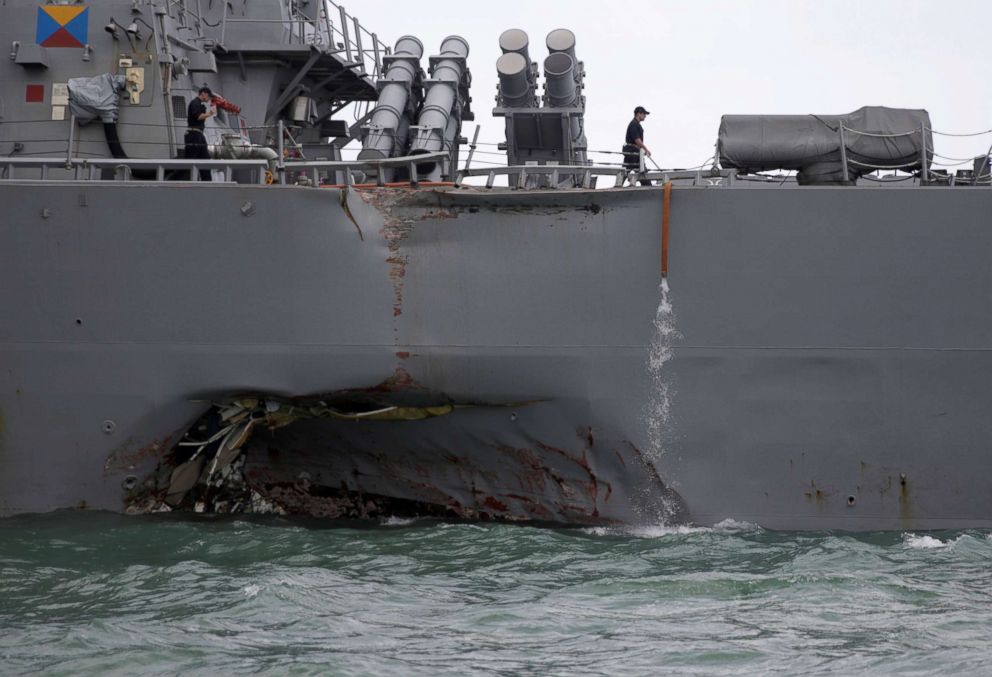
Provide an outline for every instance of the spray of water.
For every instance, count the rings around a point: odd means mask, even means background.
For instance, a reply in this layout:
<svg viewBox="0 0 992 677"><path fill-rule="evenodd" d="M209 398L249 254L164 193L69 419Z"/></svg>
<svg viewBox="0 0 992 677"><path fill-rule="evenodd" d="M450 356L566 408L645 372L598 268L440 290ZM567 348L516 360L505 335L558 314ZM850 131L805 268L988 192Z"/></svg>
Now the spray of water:
<svg viewBox="0 0 992 677"><path fill-rule="evenodd" d="M665 450L664 440L671 427L670 383L667 377L666 366L673 356L672 346L678 336L670 291L667 280L663 279L660 288L660 298L653 322L653 334L648 354L648 373L650 380L650 392L644 411L644 417L648 438L648 447L645 460L655 466L654 473L658 471L657 466ZM661 525L666 528L678 523L681 507L681 500L678 495L667 491L658 492L657 487L644 488L641 498L641 505L637 510L644 525Z"/></svg>
<svg viewBox="0 0 992 677"><path fill-rule="evenodd" d="M663 279L660 286L660 300L653 323L654 331L649 351L648 370L651 380L651 392L646 410L648 437L651 455L656 461L664 451L664 433L670 422L670 387L665 375L665 366L673 356L672 345L679 336L677 331L670 290L667 279Z"/></svg>

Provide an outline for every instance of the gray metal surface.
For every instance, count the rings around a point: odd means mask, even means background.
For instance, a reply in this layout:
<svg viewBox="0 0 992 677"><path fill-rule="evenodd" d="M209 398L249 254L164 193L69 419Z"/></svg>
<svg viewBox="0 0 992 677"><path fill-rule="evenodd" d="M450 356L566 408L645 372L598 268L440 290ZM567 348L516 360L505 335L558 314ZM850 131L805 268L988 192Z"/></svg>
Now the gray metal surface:
<svg viewBox="0 0 992 677"><path fill-rule="evenodd" d="M880 167L907 171L920 170L925 176L933 154L933 137L928 111L867 106L845 115L722 115L718 139L718 151L721 167L751 172L782 169L798 170L797 180L807 185L846 184Z"/></svg>
<svg viewBox="0 0 992 677"><path fill-rule="evenodd" d="M984 488L992 388L982 376L992 340L987 260L992 242L979 216L992 207L992 193L982 190L676 189L672 200L670 282L677 340L660 372L670 407L659 449L651 447L649 403L663 391L648 366L659 299L660 189L535 192L340 192L299 188L69 183L62 185L0 185L0 200L11 211L2 228L2 313L0 404L4 421L0 507L5 514L79 505L122 510L128 478L146 479L209 399L247 392L299 395L358 389L389 399L436 397L478 406L428 421L320 424L273 434L284 460L266 470L268 487L295 485L309 463L329 480L376 459L405 481L392 483L394 495L429 502L429 490L410 488L415 477L463 507L465 516L525 515L563 521L647 521L677 514L704 524L732 517L778 528L900 529L991 525L992 497ZM536 463L555 470L572 493L596 479L596 491L555 508L555 494L529 489L519 471ZM158 219L179 190L190 211L174 223ZM385 493L383 481L369 477L365 490ZM471 469L451 469L455 457L467 458Z"/></svg>
<svg viewBox="0 0 992 677"><path fill-rule="evenodd" d="M584 84L584 69L575 56L575 35L567 29L557 29L548 34L546 42L550 54L544 61L545 91L540 108L535 95L537 65L529 63L526 53L527 35L519 29L511 29L500 35L500 46L503 53L496 63L498 77L497 106L493 111L494 116L505 118L505 145L508 166L536 164L587 165L587 144L584 132L585 99L581 94ZM577 187L582 185L582 175L560 172L553 187ZM533 175L523 180L524 187L534 188L552 185L539 175ZM519 174L510 174L510 186L519 184Z"/></svg>
<svg viewBox="0 0 992 677"><path fill-rule="evenodd" d="M907 529L992 526L992 493L988 492L992 349L992 236L986 228L992 195L986 187L818 189L741 181L730 171L650 172L642 178L677 182L675 188L588 190L594 177L616 171L584 165L582 78L571 31L555 30L547 38L551 61L544 108L505 108L512 172L555 185L569 171L580 190L358 189L353 170L399 168L418 178L411 157L335 164L341 143L326 143L329 128L347 142L367 120L324 127L345 101L374 100L378 55L369 63L359 24L341 10L335 26L325 3L249 2L239 16L227 3L209 3L201 16L187 3L121 0L93 6L87 43L74 49L21 44L0 67L5 117L0 123L1 164L0 219L0 515L68 508L281 512L330 517L373 517L394 513L567 523L752 521L773 528ZM456 168L459 120L468 118L467 44L449 37L437 56L414 147L423 163ZM177 158L189 99L204 81L246 108L207 125L209 143L234 134L229 156L260 158L213 162L215 183L178 181L173 171L196 166ZM119 118L122 145L138 160L108 157L107 138L63 119L68 79L106 73L126 77ZM526 102L535 76L522 30L501 35L502 62L524 61L527 90L504 91L521 73L507 67L500 92ZM386 77L379 126L393 128L394 146L370 142L378 153L395 155L401 94ZM15 0L4 5L0 37L35 26L38 4ZM569 163L527 174L523 159ZM134 14L150 17L125 28L108 20ZM273 164L281 185L263 185ZM667 261L667 286L659 288L662 258ZM524 146L548 152L524 159ZM330 179L349 188L318 187Z"/></svg>

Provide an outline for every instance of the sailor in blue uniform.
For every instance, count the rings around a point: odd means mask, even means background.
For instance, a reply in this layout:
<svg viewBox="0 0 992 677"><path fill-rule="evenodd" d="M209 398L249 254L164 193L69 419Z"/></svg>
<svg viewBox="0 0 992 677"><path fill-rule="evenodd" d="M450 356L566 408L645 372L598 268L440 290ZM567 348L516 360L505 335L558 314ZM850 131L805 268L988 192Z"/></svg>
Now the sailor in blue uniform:
<svg viewBox="0 0 992 677"><path fill-rule="evenodd" d="M210 159L206 138L204 132L206 119L216 115L216 111L212 103L212 91L205 86L199 89L198 96L190 102L187 112L187 129L184 139L184 157L188 159ZM209 170L200 169L200 181L211 181L211 176Z"/></svg>
<svg viewBox="0 0 992 677"><path fill-rule="evenodd" d="M642 148L647 157L651 157L651 152L644 143L644 132L641 124L650 113L642 106L637 106L634 110L634 117L629 124L626 132L625 143L623 147L624 166L627 171L640 171L640 152ZM650 185L650 181L642 180L641 185Z"/></svg>

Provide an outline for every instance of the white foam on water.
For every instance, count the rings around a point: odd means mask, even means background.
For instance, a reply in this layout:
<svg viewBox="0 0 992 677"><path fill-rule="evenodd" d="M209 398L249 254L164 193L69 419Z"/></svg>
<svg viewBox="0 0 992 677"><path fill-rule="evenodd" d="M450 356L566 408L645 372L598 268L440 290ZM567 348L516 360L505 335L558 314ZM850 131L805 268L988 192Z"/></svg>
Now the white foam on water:
<svg viewBox="0 0 992 677"><path fill-rule="evenodd" d="M648 369L652 386L651 393L646 409L647 428L651 457L658 458L663 452L663 439L665 430L670 421L670 389L664 373L665 366L673 356L672 345L679 336L677 329L670 290L667 280L663 278L659 288L660 299L653 322L654 332L648 358Z"/></svg>
<svg viewBox="0 0 992 677"><path fill-rule="evenodd" d="M725 531L729 532L734 531L761 531L762 527L757 524L745 521L739 521L731 518L727 518L714 525L713 529L717 531Z"/></svg>
<svg viewBox="0 0 992 677"><path fill-rule="evenodd" d="M661 524L655 525L591 527L583 529L584 533L595 536L623 536L647 539L654 539L685 535L708 533L732 533L762 530L760 526L749 522L739 521L728 518L710 527L683 525L671 525Z"/></svg>
<svg viewBox="0 0 992 677"><path fill-rule="evenodd" d="M713 528L703 527L694 527L683 525L671 526L663 525L637 526L623 526L617 527L611 526L583 528L583 532L593 536L607 536L614 537L619 536L652 539L663 538L672 536L711 532Z"/></svg>
<svg viewBox="0 0 992 677"><path fill-rule="evenodd" d="M951 546L956 541L949 541L945 542L928 535L918 535L910 533L903 533L903 540L904 544L907 548L918 549L937 549Z"/></svg>
<svg viewBox="0 0 992 677"><path fill-rule="evenodd" d="M383 526L395 527L412 525L416 520L416 518L404 518L395 516L391 516L381 520L380 524Z"/></svg>
<svg viewBox="0 0 992 677"><path fill-rule="evenodd" d="M260 586L254 584L244 587L243 591L246 597L251 598L255 597L260 592L261 588Z"/></svg>

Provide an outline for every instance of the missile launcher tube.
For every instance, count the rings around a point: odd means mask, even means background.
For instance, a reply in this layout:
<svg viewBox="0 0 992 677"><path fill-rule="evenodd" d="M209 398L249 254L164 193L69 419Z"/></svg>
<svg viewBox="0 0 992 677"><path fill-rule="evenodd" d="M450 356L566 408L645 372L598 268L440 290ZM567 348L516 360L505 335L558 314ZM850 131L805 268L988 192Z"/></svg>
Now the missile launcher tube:
<svg viewBox="0 0 992 677"><path fill-rule="evenodd" d="M496 64L500 87L500 104L509 107L525 107L535 105L534 85L528 77L529 65L523 56L515 52L508 52L499 57Z"/></svg>
<svg viewBox="0 0 992 677"><path fill-rule="evenodd" d="M430 82L424 84L427 90L424 103L417 124L417 128L411 146L410 155L424 154L451 148L457 135L458 125L450 126L449 122L458 99L458 92L465 70L465 65L469 50L468 43L460 36L449 36L442 41L441 52L434 66ZM418 167L419 171L430 174L435 172L435 163L424 163Z"/></svg>
<svg viewBox="0 0 992 677"><path fill-rule="evenodd" d="M575 63L572 57L563 51L549 55L544 62L545 88L548 105L555 107L571 107L577 105L578 88L575 76Z"/></svg>
<svg viewBox="0 0 992 677"><path fill-rule="evenodd" d="M529 45L529 39L527 33L520 29L508 29L501 34L499 38L499 45L503 54L512 53L516 53L523 57L526 63L530 64L530 59L528 51Z"/></svg>
<svg viewBox="0 0 992 677"><path fill-rule="evenodd" d="M497 71L500 85L497 105L508 107L537 107L536 86L536 65L533 71L529 53L529 38L522 29L508 29L499 36L499 45L503 54L497 61Z"/></svg>
<svg viewBox="0 0 992 677"><path fill-rule="evenodd" d="M576 42L574 33L570 30L562 28L551 31L546 38L546 44L549 54L564 53L571 57L573 62L578 60L576 58L575 47Z"/></svg>
<svg viewBox="0 0 992 677"><path fill-rule="evenodd" d="M359 154L359 159L378 159L390 157L402 152L410 122L407 111L411 86L416 79L419 68L418 63L423 54L423 46L417 38L410 36L403 36L397 40L393 53L394 57L385 74L379 97L368 126L369 130L363 141L363 149Z"/></svg>

